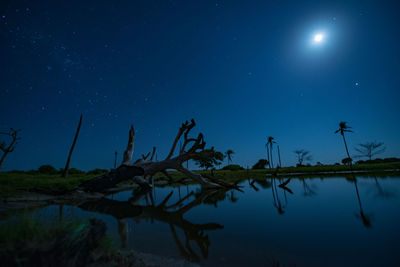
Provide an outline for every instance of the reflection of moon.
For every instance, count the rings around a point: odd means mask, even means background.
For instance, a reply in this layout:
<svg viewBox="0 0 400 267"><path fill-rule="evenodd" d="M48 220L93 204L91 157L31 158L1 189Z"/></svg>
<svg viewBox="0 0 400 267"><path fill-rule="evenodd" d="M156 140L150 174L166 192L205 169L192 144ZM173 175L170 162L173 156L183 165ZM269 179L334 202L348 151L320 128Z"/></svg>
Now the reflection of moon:
<svg viewBox="0 0 400 267"><path fill-rule="evenodd" d="M322 41L324 36L322 35L324 34L316 34L314 37L314 42L318 43Z"/></svg>

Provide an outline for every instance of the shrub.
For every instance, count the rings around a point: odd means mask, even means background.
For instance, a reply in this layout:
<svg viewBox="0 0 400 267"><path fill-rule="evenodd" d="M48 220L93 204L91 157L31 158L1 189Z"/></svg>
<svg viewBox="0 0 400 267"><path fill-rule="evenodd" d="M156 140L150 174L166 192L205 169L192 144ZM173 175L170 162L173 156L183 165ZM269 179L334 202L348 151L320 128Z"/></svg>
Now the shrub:
<svg viewBox="0 0 400 267"><path fill-rule="evenodd" d="M108 172L108 170L104 169L97 169L99 168L92 170L87 172L88 175L100 175L104 174Z"/></svg>
<svg viewBox="0 0 400 267"><path fill-rule="evenodd" d="M78 175L85 174L85 172L77 169L75 168L70 168L69 170L68 168L68 173L71 175Z"/></svg>
<svg viewBox="0 0 400 267"><path fill-rule="evenodd" d="M251 168L254 169L265 169L267 164L268 164L268 161L265 159L261 159Z"/></svg>
<svg viewBox="0 0 400 267"><path fill-rule="evenodd" d="M230 164L232 165L228 165L222 168L222 170L232 170L230 171L244 170L244 168L239 165L235 164Z"/></svg>
<svg viewBox="0 0 400 267"><path fill-rule="evenodd" d="M53 166L49 165L43 165L39 167L38 172L41 174L48 174L53 175L58 173L58 172Z"/></svg>

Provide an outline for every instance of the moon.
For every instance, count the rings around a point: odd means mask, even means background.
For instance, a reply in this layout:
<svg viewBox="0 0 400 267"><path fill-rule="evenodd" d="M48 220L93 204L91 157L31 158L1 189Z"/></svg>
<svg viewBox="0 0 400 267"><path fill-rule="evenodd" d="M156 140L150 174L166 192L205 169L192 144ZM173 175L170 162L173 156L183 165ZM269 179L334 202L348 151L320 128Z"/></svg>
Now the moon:
<svg viewBox="0 0 400 267"><path fill-rule="evenodd" d="M315 43L319 43L323 41L324 37L324 35L320 33L319 33L315 35L313 40L314 40Z"/></svg>

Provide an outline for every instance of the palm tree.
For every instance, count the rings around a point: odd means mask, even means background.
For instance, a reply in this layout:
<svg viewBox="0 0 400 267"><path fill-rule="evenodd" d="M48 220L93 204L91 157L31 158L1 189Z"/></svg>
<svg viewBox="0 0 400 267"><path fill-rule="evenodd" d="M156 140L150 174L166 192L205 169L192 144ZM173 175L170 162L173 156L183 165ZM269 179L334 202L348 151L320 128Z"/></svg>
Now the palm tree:
<svg viewBox="0 0 400 267"><path fill-rule="evenodd" d="M269 157L270 165L272 168L274 167L273 162L273 158L272 154L273 148L273 144L277 142L274 141L275 138L271 136L269 136L267 140L268 140L267 143L267 149L269 145L269 155L270 153Z"/></svg>
<svg viewBox="0 0 400 267"><path fill-rule="evenodd" d="M348 158L351 159L348 149L344 133L347 132L352 132L354 131L350 130L351 128L352 127L348 126L346 122L343 121L339 123L339 129L334 132L336 133L340 133L342 135L346 151Z"/></svg>
<svg viewBox="0 0 400 267"><path fill-rule="evenodd" d="M228 162L228 166L232 160L232 156L234 153L234 151L229 149L229 151L228 149L225 153L225 157L226 155Z"/></svg>
<svg viewBox="0 0 400 267"><path fill-rule="evenodd" d="M271 169L270 158L269 148L269 144L268 141L265 145L267 150L267 161L269 168L270 169Z"/></svg>

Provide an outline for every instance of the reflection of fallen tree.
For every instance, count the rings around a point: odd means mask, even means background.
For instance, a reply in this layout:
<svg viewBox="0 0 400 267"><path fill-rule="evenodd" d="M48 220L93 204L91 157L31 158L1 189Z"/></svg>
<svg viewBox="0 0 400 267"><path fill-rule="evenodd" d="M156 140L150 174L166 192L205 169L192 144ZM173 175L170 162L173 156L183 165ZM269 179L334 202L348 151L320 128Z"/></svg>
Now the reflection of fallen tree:
<svg viewBox="0 0 400 267"><path fill-rule="evenodd" d="M104 198L96 201L89 201L78 206L85 210L103 213L115 217L119 223L119 228L123 229L124 219L129 218L133 218L137 221L145 219L155 220L169 224L174 240L183 256L187 259L193 261L198 261L201 259L192 248L190 242L194 241L200 250L204 258L208 258L208 249L210 242L207 235L203 231L220 229L224 226L215 223L195 224L183 218L184 214L199 204L212 201L216 203L221 197L214 198L222 193L226 196L226 190L207 190L196 194L192 192L171 205L166 205L174 192L166 196L164 200L156 206L150 196L150 205L140 205L143 199L147 198L152 194L143 193L131 198L129 201L123 202ZM181 242L177 234L176 228L180 228L183 232L185 237L185 242ZM120 231L121 240L127 240L127 231ZM194 199L186 203L192 196Z"/></svg>

